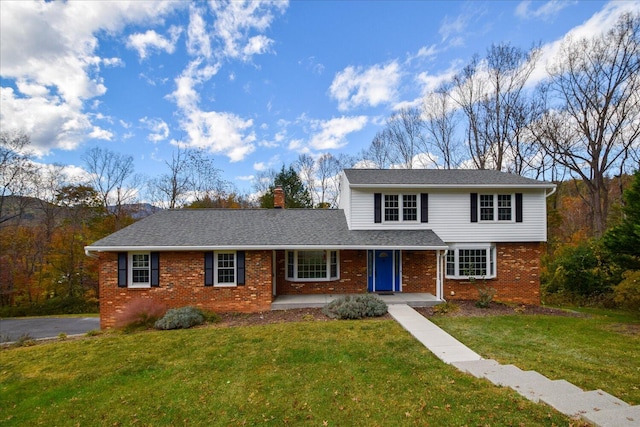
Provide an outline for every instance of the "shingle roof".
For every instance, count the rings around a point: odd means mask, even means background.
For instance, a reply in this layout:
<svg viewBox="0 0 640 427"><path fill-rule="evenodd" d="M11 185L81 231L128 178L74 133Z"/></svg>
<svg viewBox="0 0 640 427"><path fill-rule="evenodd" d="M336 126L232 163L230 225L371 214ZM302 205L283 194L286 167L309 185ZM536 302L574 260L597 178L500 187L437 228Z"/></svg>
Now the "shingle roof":
<svg viewBox="0 0 640 427"><path fill-rule="evenodd" d="M444 243L432 230L349 230L343 210L281 209L188 209L161 211L133 224L98 241L87 247L89 251L129 250L154 248L159 251L163 248L183 249L194 248L279 249L305 247L357 249L366 247L391 248L447 248Z"/></svg>
<svg viewBox="0 0 640 427"><path fill-rule="evenodd" d="M465 186L522 186L526 187L533 186L552 188L553 184L524 177L519 175L493 170L474 170L460 169L452 170L418 169L345 169L344 171L351 185L371 186L394 185L450 186L458 187Z"/></svg>

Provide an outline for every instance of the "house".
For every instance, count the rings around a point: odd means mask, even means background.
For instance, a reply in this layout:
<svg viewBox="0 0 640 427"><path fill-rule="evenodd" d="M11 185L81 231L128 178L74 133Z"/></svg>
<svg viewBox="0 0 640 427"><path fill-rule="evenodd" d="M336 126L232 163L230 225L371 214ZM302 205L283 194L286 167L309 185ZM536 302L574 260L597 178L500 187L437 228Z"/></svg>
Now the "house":
<svg viewBox="0 0 640 427"><path fill-rule="evenodd" d="M539 279L540 258L546 238L546 197L556 190L553 184L497 171L481 170L384 170L348 169L342 173L339 209L284 209L284 196L281 190L275 193L275 209L193 209L161 211L86 247L86 254L99 258L101 327L108 328L114 324L115 316L131 299L140 296L154 299L171 307L191 305L214 311L254 312L270 310L273 300L281 295L344 294L375 292L432 293L437 299L475 299L479 293L470 278L496 288L496 300L519 303L540 304Z"/></svg>

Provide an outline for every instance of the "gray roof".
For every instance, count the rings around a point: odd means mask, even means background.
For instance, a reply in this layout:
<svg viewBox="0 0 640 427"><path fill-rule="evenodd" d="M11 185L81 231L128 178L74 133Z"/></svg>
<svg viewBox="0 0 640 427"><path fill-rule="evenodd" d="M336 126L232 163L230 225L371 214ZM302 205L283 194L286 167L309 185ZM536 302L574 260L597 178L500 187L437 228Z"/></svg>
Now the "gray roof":
<svg viewBox="0 0 640 427"><path fill-rule="evenodd" d="M556 185L550 183L527 178L519 175L493 170L478 170L462 169L448 170L426 169L345 169L344 171L351 185L364 186L403 186L464 187L495 186L518 187L528 187L532 186L548 188L552 188Z"/></svg>
<svg viewBox="0 0 640 427"><path fill-rule="evenodd" d="M447 248L445 244L432 230L349 230L343 210L299 209L187 209L161 211L135 223L100 240L87 247L87 251L110 251L143 249L150 250L188 250L224 248L235 249L293 249L297 248L354 249L370 248L441 249Z"/></svg>

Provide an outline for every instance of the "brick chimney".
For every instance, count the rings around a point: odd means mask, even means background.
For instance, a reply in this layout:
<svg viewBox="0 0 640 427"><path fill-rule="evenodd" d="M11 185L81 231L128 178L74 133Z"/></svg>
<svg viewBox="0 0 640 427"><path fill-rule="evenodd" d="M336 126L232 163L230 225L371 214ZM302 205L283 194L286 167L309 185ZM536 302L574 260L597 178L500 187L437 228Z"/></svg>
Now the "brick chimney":
<svg viewBox="0 0 640 427"><path fill-rule="evenodd" d="M284 209L285 207L285 195L282 186L276 186L274 189L274 208L279 209Z"/></svg>

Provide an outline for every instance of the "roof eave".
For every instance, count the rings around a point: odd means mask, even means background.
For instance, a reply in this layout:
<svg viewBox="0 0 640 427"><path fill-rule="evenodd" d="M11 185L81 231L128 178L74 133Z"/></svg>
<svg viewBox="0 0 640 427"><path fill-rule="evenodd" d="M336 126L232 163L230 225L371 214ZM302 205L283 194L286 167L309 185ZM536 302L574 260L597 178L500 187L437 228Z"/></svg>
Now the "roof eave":
<svg viewBox="0 0 640 427"><path fill-rule="evenodd" d="M371 184L367 183L361 184L356 184L350 183L350 188L409 188L413 189L436 188L444 188L448 189L455 188L526 188L549 189L554 188L557 186L551 183L529 184L404 184L398 183L376 184Z"/></svg>
<svg viewBox="0 0 640 427"><path fill-rule="evenodd" d="M337 245L249 245L187 246L89 246L85 247L85 253L90 256L90 254L100 252L133 252L137 251L148 252L175 252L198 251L227 250L356 250L377 249L400 250L445 250L449 248L446 244L426 245L424 246L416 245Z"/></svg>

